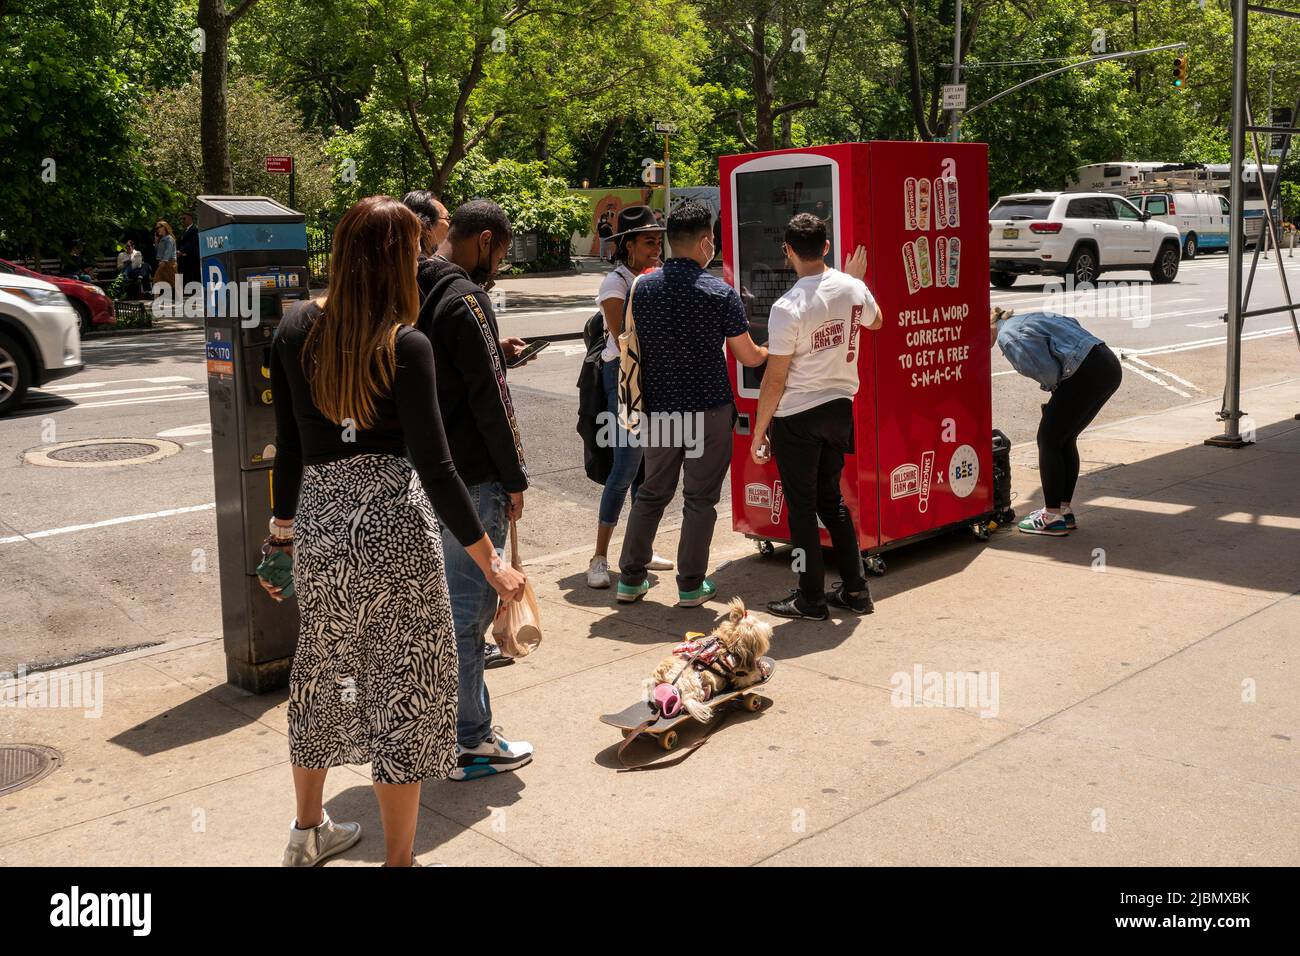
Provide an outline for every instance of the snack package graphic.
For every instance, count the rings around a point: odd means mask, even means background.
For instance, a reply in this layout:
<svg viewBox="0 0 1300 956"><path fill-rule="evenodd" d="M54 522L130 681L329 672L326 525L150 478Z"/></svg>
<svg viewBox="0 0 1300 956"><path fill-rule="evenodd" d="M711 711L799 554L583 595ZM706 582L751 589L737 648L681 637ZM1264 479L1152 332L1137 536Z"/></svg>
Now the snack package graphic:
<svg viewBox="0 0 1300 956"><path fill-rule="evenodd" d="M960 239L954 236L949 238L947 244L947 265L946 269L947 275L946 283L948 287L955 288L959 287L960 273L960 261L961 243Z"/></svg>
<svg viewBox="0 0 1300 956"><path fill-rule="evenodd" d="M948 206L945 182L943 178L939 177L934 180L934 203L936 228L943 229L948 228Z"/></svg>
<svg viewBox="0 0 1300 956"><path fill-rule="evenodd" d="M905 242L902 247L902 251L909 294L915 294L921 287L917 261L916 249L912 242Z"/></svg>
<svg viewBox="0 0 1300 956"><path fill-rule="evenodd" d="M948 268L947 261L949 245L949 238L941 235L936 238L935 249L935 260L936 286L941 288L948 286ZM937 197L943 193L936 193Z"/></svg>
<svg viewBox="0 0 1300 956"><path fill-rule="evenodd" d="M933 281L929 242L927 237L923 235L915 239L915 256L918 268L920 284L922 288L932 287Z"/></svg>
<svg viewBox="0 0 1300 956"><path fill-rule="evenodd" d="M922 231L930 230L931 212L931 181L927 178L922 178L917 183L917 218L918 228Z"/></svg>
<svg viewBox="0 0 1300 956"><path fill-rule="evenodd" d="M917 178L909 177L904 180L904 210L905 220L904 227L905 231L914 231L918 229L917 206Z"/></svg>
<svg viewBox="0 0 1300 956"><path fill-rule="evenodd" d="M956 228L960 226L958 190L958 184L956 178L951 178L947 180L947 200L948 226L951 228Z"/></svg>

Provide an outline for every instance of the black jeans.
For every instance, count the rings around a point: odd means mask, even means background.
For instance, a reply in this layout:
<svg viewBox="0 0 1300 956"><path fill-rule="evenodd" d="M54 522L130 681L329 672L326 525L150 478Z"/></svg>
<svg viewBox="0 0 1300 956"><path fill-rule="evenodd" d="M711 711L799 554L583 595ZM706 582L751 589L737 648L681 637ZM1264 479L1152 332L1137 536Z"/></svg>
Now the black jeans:
<svg viewBox="0 0 1300 956"><path fill-rule="evenodd" d="M771 430L773 451L789 509L789 527L797 561L802 556L804 570L799 573L799 587L804 603L820 607L825 604L824 564L817 518L821 519L831 538L844 589L853 593L867 589L857 534L840 489L845 454L854 452L854 431L851 399L836 399L795 415L774 418Z"/></svg>
<svg viewBox="0 0 1300 956"><path fill-rule="evenodd" d="M1080 469L1077 440L1082 431L1090 424L1121 383L1122 373L1119 361L1106 345L1098 344L1093 347L1073 375L1060 382L1045 406L1037 436L1040 475L1046 508L1055 510L1064 502L1072 500Z"/></svg>

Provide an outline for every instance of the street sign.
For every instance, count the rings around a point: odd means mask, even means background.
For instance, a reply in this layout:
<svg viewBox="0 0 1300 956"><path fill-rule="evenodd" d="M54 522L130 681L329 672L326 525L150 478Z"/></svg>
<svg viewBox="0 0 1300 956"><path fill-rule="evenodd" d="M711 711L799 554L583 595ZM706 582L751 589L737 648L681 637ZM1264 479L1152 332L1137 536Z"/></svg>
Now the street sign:
<svg viewBox="0 0 1300 956"><path fill-rule="evenodd" d="M967 103L967 85L963 84L943 84L943 110L965 110Z"/></svg>
<svg viewBox="0 0 1300 956"><path fill-rule="evenodd" d="M278 156L268 155L265 159L265 169L267 173L290 174L293 172L293 156Z"/></svg>
<svg viewBox="0 0 1300 956"><path fill-rule="evenodd" d="M653 125L654 133L662 135L671 135L677 133L677 128L676 124L668 122L655 121Z"/></svg>

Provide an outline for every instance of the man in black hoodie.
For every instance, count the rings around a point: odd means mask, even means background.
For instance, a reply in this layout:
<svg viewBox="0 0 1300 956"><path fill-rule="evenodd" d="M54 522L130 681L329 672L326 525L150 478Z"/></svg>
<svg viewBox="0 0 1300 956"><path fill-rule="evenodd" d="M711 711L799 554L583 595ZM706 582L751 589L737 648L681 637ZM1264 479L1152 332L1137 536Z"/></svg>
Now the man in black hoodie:
<svg viewBox="0 0 1300 956"><path fill-rule="evenodd" d="M517 340L501 340L491 301L483 286L490 283L511 241L509 218L497 204L478 198L460 206L453 214L447 236L433 256L420 261L418 276L423 301L417 325L433 343L439 404L452 457L493 545L502 552L510 521L521 517L528 480L522 442L506 378L506 359L524 344ZM464 780L517 769L532 760L532 744L508 741L494 732L489 697L484 680L484 637L497 609L497 595L473 561L444 526L442 538L459 656L458 765L452 779Z"/></svg>

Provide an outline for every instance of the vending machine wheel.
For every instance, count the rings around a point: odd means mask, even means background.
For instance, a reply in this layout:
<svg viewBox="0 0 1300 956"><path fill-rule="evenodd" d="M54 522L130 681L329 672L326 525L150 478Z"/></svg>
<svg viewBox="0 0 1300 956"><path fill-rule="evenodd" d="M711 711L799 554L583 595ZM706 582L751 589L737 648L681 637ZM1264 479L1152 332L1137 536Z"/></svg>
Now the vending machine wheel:
<svg viewBox="0 0 1300 956"><path fill-rule="evenodd" d="M883 557L877 554L864 555L864 567L867 572L876 576L883 576L886 571L886 565Z"/></svg>
<svg viewBox="0 0 1300 956"><path fill-rule="evenodd" d="M771 540L763 539L759 539L756 543L758 552L761 557L768 558L773 556L775 552L775 545Z"/></svg>

